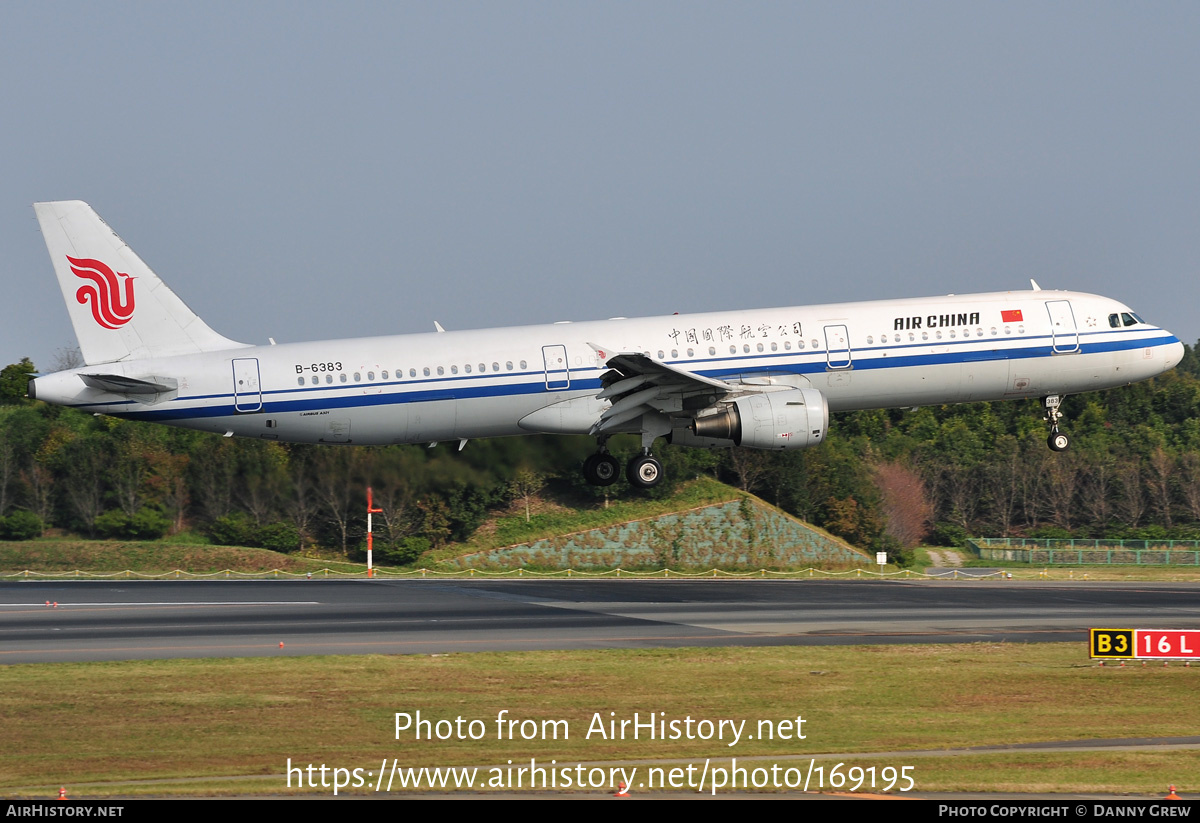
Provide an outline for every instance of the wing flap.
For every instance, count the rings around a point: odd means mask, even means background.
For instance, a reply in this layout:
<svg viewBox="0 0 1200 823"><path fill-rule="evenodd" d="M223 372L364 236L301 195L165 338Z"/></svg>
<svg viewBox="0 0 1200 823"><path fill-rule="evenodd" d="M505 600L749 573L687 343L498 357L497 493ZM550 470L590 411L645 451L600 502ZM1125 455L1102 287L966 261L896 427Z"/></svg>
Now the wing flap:
<svg viewBox="0 0 1200 823"><path fill-rule="evenodd" d="M612 401L612 405L590 429L593 435L614 431L630 421L649 413L670 414L683 412L685 399L698 395L705 395L705 406L737 390L737 386L657 361L640 352L620 352L613 354L612 350L593 343L589 343L609 370L601 378L604 389L597 395L597 399Z"/></svg>

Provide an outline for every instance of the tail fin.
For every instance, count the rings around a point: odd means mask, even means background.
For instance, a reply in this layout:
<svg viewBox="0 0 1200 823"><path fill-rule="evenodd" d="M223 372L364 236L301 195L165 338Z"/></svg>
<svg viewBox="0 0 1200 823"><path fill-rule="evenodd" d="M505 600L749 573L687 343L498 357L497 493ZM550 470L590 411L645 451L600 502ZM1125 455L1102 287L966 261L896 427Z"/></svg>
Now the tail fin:
<svg viewBox="0 0 1200 823"><path fill-rule="evenodd" d="M78 200L34 204L35 210L86 365L128 360L239 348L246 346L217 334L189 309L87 204Z"/></svg>

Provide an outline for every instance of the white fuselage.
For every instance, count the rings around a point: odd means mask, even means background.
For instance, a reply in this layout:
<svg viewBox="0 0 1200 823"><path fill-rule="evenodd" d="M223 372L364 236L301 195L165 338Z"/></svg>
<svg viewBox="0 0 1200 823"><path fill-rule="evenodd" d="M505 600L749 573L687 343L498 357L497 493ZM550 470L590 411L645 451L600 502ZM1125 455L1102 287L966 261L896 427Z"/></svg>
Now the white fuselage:
<svg viewBox="0 0 1200 823"><path fill-rule="evenodd" d="M1129 384L1164 372L1179 363L1184 347L1171 333L1136 319L1125 305L1101 296L1059 291L1023 291L726 312L260 346L102 364L41 377L35 381L37 398L95 412L235 435L288 441L369 444L412 443L548 432L586 433L610 403L598 400L605 359L621 352L636 352L681 370L759 391L790 387L818 389L834 411L1074 394ZM177 381L177 389L156 395L119 395L85 385L80 376L100 372L141 379L162 374Z"/></svg>

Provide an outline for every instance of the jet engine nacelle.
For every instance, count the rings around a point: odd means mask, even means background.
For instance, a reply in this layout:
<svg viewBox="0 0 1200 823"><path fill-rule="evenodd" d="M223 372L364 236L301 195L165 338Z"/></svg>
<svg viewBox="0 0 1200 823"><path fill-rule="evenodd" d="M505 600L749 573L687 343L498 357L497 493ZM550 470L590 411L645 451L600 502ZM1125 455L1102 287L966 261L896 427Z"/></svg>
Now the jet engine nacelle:
<svg viewBox="0 0 1200 823"><path fill-rule="evenodd" d="M720 412L695 419L690 430L695 437L726 441L734 445L752 448L781 450L802 448L819 444L824 438L828 425L829 412L826 400L819 390L809 388L751 394L735 399Z"/></svg>

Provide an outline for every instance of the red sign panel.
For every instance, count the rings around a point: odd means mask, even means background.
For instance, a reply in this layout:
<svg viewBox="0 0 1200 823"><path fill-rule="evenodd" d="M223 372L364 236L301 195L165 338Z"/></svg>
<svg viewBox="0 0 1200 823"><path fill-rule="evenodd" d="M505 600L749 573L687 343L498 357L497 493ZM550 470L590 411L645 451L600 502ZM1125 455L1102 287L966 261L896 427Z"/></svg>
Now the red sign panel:
<svg viewBox="0 0 1200 823"><path fill-rule="evenodd" d="M1138 658L1200 658L1200 630L1136 630L1135 655Z"/></svg>

